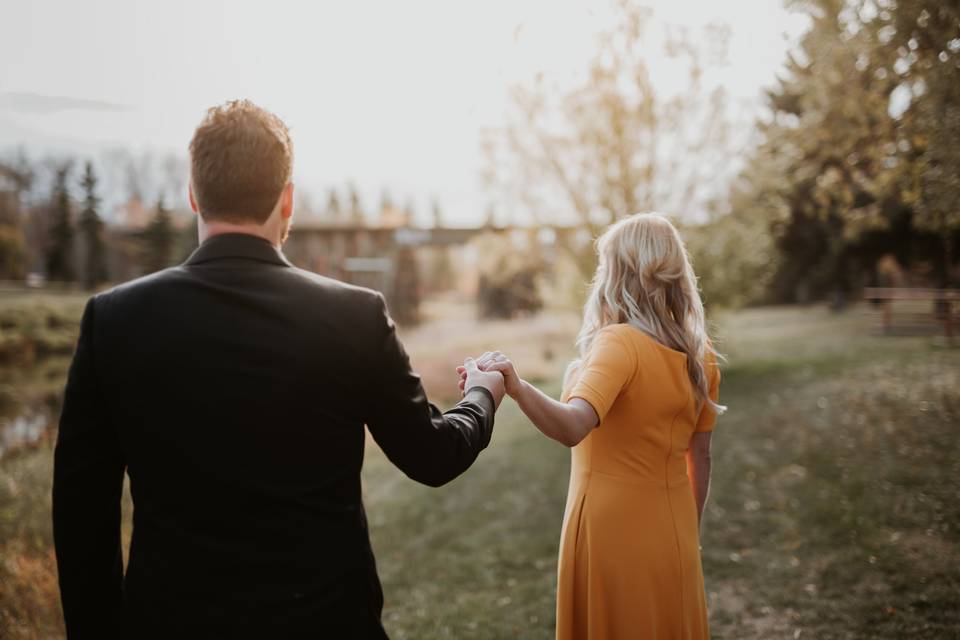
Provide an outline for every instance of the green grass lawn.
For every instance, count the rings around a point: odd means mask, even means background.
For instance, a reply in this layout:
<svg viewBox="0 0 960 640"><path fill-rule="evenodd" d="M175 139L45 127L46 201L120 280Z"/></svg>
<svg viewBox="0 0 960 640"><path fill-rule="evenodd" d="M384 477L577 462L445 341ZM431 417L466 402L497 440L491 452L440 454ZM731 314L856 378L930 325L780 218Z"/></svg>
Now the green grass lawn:
<svg viewBox="0 0 960 640"><path fill-rule="evenodd" d="M748 310L718 317L719 348L728 355L720 399L731 408L719 421L714 441L714 482L704 528L704 563L713 635L718 638L960 638L960 504L960 349L943 348L930 338L883 338L872 334L872 320L858 309L839 316L815 307ZM500 411L492 444L465 475L440 490L418 486L393 468L373 446L368 452L364 473L365 498L386 599L384 623L393 638L552 638L556 555L567 482L569 451L539 435L508 399ZM49 526L50 447L44 446L0 461L0 638L48 638L60 634ZM523 354L516 360L539 359L530 369L552 391L569 351L561 349L571 323L549 325L537 319L473 331L473 343L457 342L448 353L436 348L436 331L418 330L405 335L416 366L437 373L427 380L431 389L449 388L441 373L469 348L500 347Z"/></svg>

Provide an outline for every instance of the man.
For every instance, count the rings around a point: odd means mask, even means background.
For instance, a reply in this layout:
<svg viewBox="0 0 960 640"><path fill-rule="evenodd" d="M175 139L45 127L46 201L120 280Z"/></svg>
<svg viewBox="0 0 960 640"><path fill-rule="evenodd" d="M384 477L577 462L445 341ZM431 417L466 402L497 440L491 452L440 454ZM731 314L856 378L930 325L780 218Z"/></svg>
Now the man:
<svg viewBox="0 0 960 640"><path fill-rule="evenodd" d="M428 402L403 350L380 294L292 267L280 251L293 215L292 146L286 126L275 116L245 100L210 109L191 141L190 204L197 214L201 246L182 264L97 295L85 307L78 345L68 379L55 454L53 501L54 532L65 621L69 638L152 637L175 638L386 638L379 619L383 602L361 501L360 475L366 426L389 459L412 478L432 486L443 485L467 469L490 440L495 411L504 393L501 374L480 372L468 358L466 392L460 404L443 414ZM134 507L129 563L124 576L120 537L120 501L124 471L129 475Z"/></svg>

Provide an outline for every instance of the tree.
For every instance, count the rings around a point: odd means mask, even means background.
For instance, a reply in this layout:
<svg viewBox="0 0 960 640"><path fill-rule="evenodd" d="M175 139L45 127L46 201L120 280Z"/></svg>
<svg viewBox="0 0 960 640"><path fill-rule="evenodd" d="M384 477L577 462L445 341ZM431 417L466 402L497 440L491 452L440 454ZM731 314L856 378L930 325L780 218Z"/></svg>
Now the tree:
<svg viewBox="0 0 960 640"><path fill-rule="evenodd" d="M142 232L143 248L143 262L145 269L149 273L161 270L170 267L176 235L169 212L165 206L162 195L158 201L155 215L146 229Z"/></svg>
<svg viewBox="0 0 960 640"><path fill-rule="evenodd" d="M47 278L54 281L70 282L74 280L73 253L74 230L72 220L70 197L68 189L68 183L71 166L71 162L64 162L55 168L54 176L53 191L51 202L52 225L50 229L46 259Z"/></svg>
<svg viewBox="0 0 960 640"><path fill-rule="evenodd" d="M340 201L336 190L331 188L329 191L328 199L325 213L329 221L335 224L341 222L342 212Z"/></svg>
<svg viewBox="0 0 960 640"><path fill-rule="evenodd" d="M894 10L885 9L879 17L887 19L893 28L889 46L896 47L903 75L909 78L911 109L916 116L909 120L914 138L920 145L917 173L920 177L917 192L915 225L919 228L935 234L939 248L934 264L938 284L945 287L950 284L950 268L957 261L956 248L960 226L960 93L960 3L925 0L900 0L896 4L889 2L881 4Z"/></svg>
<svg viewBox="0 0 960 640"><path fill-rule="evenodd" d="M415 250L409 246L402 246L397 250L390 306L390 313L397 323L404 325L416 325L420 320L419 308L420 302L420 292L419 269Z"/></svg>
<svg viewBox="0 0 960 640"><path fill-rule="evenodd" d="M355 185L351 184L349 187L350 222L356 226L362 227L366 225L366 217L362 205L361 198Z"/></svg>
<svg viewBox="0 0 960 640"><path fill-rule="evenodd" d="M495 233L487 233L480 236L474 241L480 257L477 298L479 315L483 318L507 318L535 312L542 308L543 301L540 292L539 282L544 266L539 254L532 243L524 248L517 247L509 240Z"/></svg>
<svg viewBox="0 0 960 640"><path fill-rule="evenodd" d="M384 188L381 192L379 211L377 223L380 227L387 226L403 226L403 214L391 196L388 189Z"/></svg>
<svg viewBox="0 0 960 640"><path fill-rule="evenodd" d="M0 279L18 279L23 277L26 266L27 253L26 240L23 230L24 193L28 192L33 178L32 170L21 150L16 160L0 162Z"/></svg>
<svg viewBox="0 0 960 640"><path fill-rule="evenodd" d="M412 226L416 218L415 206L412 200L408 199L403 208L401 216L403 226Z"/></svg>
<svg viewBox="0 0 960 640"><path fill-rule="evenodd" d="M103 224L97 212L100 200L96 193L97 180L92 163L87 160L81 184L84 194L83 206L78 224L84 245L84 256L85 260L83 278L83 284L86 289L91 290L107 280L107 274L105 256L105 248L102 235L103 231Z"/></svg>
<svg viewBox="0 0 960 640"><path fill-rule="evenodd" d="M957 111L956 53L945 53L958 36L957 11L931 0L805 0L790 3L811 15L811 27L785 65L776 86L767 93L771 116L759 125L761 139L739 183L739 205L770 223L780 257L772 282L774 298L787 301L821 297L829 293L841 304L884 254L893 254L906 267L938 254L942 284L955 258L949 250L958 234L957 203L960 193L956 170L956 133L950 114ZM939 29L932 29L934 13L942 17ZM924 54L920 42L936 43Z"/></svg>
<svg viewBox="0 0 960 640"><path fill-rule="evenodd" d="M489 166L484 178L488 188L506 192L507 211L517 202L538 222L543 222L541 211L568 212L596 235L601 228L632 212L657 210L694 216L712 194L713 185L722 184L734 166L729 162L732 146L726 94L720 86L709 90L703 79L706 65L723 62L728 30L713 24L698 41L685 30L670 29L663 47L669 60L685 70L686 87L671 96L661 92L653 84L647 60L652 46L647 38L652 12L628 0L620 0L618 24L603 35L585 81L573 90L554 97L541 80L534 87L515 89L512 121L504 132L484 142ZM584 278L593 273L594 255L590 245L569 247Z"/></svg>
<svg viewBox="0 0 960 640"><path fill-rule="evenodd" d="M447 291L454 285L454 269L450 256L450 252L447 246L440 245L430 248L431 258L429 262L429 272L425 278L429 291ZM444 225L444 216L440 204L437 200L433 200L431 207L433 229L442 229Z"/></svg>

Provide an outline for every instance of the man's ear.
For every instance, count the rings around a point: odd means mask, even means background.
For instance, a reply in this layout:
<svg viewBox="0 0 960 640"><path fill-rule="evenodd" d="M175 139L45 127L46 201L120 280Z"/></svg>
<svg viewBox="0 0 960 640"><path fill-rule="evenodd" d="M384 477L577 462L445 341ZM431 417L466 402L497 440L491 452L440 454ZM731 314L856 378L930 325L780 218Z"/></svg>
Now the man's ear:
<svg viewBox="0 0 960 640"><path fill-rule="evenodd" d="M294 185L291 181L285 187L281 197L281 217L284 219L288 219L292 216L294 208Z"/></svg>
<svg viewBox="0 0 960 640"><path fill-rule="evenodd" d="M199 214L198 206L195 198L192 185L192 180L188 184L188 194L190 206L193 212Z"/></svg>

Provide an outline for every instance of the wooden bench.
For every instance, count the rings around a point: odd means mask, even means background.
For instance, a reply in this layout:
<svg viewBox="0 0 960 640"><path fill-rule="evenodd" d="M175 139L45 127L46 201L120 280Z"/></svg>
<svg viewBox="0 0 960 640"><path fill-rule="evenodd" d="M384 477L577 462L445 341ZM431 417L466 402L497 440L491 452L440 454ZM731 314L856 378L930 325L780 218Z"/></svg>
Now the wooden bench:
<svg viewBox="0 0 960 640"><path fill-rule="evenodd" d="M957 330L960 326L960 319L954 307L960 300L960 289L904 288L865 288L864 299L881 307L881 330L885 334L921 329L932 330L936 327L941 328L946 339L952 342ZM910 311L895 310L893 305L907 306L909 302Z"/></svg>

